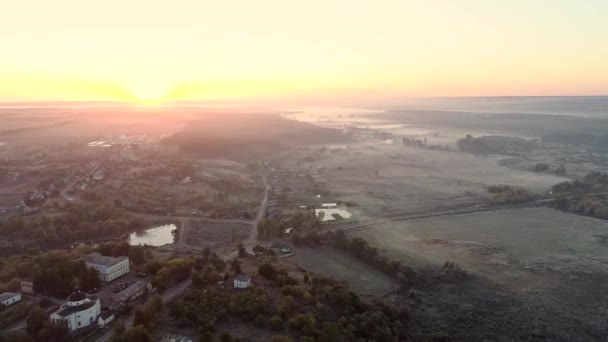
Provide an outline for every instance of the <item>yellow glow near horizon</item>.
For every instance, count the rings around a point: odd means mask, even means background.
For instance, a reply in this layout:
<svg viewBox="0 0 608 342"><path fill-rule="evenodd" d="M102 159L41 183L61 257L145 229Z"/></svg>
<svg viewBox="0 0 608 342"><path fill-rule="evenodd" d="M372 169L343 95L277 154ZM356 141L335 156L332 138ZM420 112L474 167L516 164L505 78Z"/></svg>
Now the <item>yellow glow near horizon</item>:
<svg viewBox="0 0 608 342"><path fill-rule="evenodd" d="M188 99L226 99L326 97L350 98L400 96L549 95L587 95L608 93L608 44L604 43L608 29L608 0L512 0L380 0L374 1L314 0L295 2L280 0L230 0L223 2L204 0L177 0L173 2L134 0L109 0L101 2L85 2L78 0L8 0L0 12L0 40L3 48L0 58L0 100L124 100L142 102Z"/></svg>
<svg viewBox="0 0 608 342"><path fill-rule="evenodd" d="M136 101L147 103L151 103L160 102L167 99L169 93L167 88L161 85L150 82L150 83L133 86L129 86L129 92L132 94Z"/></svg>

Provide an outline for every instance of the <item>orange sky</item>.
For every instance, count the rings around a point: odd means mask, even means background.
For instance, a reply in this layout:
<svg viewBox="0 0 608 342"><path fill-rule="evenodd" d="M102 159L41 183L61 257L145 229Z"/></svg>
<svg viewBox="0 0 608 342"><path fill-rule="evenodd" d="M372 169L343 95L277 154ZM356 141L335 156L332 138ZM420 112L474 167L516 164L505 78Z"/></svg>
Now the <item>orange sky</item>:
<svg viewBox="0 0 608 342"><path fill-rule="evenodd" d="M336 98L436 96L533 95L608 95L608 1L516 0L430 0L424 1L390 0L361 1L325 0L289 1L282 0L234 1L183 0L165 1L123 0L90 1L72 0L19 0L5 1L0 12L0 100L137 100L304 98Z"/></svg>

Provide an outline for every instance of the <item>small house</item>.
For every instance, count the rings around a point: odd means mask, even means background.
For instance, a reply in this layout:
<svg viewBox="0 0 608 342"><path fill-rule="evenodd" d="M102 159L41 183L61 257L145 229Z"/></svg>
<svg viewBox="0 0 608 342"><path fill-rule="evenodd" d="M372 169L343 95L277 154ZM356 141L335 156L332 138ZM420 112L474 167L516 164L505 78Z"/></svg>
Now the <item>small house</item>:
<svg viewBox="0 0 608 342"><path fill-rule="evenodd" d="M243 288L241 289L248 288L250 285L251 287L251 277L243 274L238 274L240 275L235 276L234 281L234 288Z"/></svg>
<svg viewBox="0 0 608 342"><path fill-rule="evenodd" d="M0 304L1 304L7 307L21 301L21 293L5 292L1 294L0 295Z"/></svg>
<svg viewBox="0 0 608 342"><path fill-rule="evenodd" d="M29 279L23 279L20 284L21 292L21 293L28 294L34 294L34 287L33 280Z"/></svg>

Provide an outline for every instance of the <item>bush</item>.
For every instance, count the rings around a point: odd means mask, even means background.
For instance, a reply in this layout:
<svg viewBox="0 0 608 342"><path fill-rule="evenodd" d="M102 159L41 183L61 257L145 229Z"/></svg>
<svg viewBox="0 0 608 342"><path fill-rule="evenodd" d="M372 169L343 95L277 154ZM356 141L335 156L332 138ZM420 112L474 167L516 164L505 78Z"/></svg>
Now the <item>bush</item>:
<svg viewBox="0 0 608 342"><path fill-rule="evenodd" d="M276 279L277 275L277 271L276 270L272 265L268 264L263 264L259 266L258 270L258 274L262 276L267 279L273 280Z"/></svg>

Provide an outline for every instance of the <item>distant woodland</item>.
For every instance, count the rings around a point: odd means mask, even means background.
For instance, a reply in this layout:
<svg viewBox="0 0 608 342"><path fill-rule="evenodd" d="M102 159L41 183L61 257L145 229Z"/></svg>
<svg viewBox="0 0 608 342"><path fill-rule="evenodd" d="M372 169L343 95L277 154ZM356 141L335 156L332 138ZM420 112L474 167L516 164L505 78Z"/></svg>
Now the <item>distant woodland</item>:
<svg viewBox="0 0 608 342"><path fill-rule="evenodd" d="M603 219L608 219L608 173L592 172L584 177L582 180L577 180L559 183L552 187L552 192L555 199L555 207L561 209L570 211L576 213L595 217Z"/></svg>

